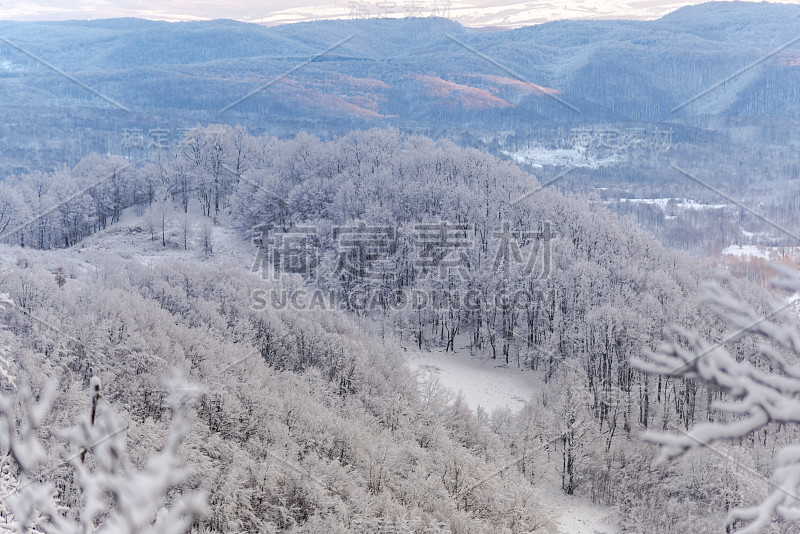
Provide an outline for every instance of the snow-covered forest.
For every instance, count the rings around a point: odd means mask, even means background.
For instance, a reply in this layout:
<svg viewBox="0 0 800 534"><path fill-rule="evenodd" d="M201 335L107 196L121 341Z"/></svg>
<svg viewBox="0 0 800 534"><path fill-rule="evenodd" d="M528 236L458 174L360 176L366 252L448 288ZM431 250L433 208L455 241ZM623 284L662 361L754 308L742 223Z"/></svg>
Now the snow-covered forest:
<svg viewBox="0 0 800 534"><path fill-rule="evenodd" d="M540 184L534 176L477 150L390 129L359 131L325 142L305 133L285 140L214 124L190 130L180 144L143 162L91 155L72 167L8 177L0 186L2 331L0 444L3 450L0 528L18 532L390 532L566 532L554 491L607 511L606 526L620 532L793 532L797 490L796 368L785 361L800 352L793 307L784 303L797 282L788 271L772 293L700 266L683 253L671 251L608 207ZM486 360L530 384L530 400L491 409L477 408L430 373L413 372L407 362L410 353Z"/></svg>

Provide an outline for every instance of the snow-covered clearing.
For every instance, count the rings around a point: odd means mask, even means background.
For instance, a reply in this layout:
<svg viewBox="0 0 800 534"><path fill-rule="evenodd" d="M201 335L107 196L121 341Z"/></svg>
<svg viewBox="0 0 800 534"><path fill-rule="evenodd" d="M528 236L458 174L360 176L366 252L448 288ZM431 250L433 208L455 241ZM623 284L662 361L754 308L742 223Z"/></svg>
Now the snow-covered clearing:
<svg viewBox="0 0 800 534"><path fill-rule="evenodd" d="M556 486L543 491L539 495L542 502L561 512L556 524L561 534L614 534L619 532L614 516L614 512L608 508L593 504L589 501L581 497L567 495Z"/></svg>
<svg viewBox="0 0 800 534"><path fill-rule="evenodd" d="M157 265L162 261L169 259L199 261L214 265L221 265L250 270L254 263L256 250L253 244L246 239L225 220L219 220L217 224L213 224L210 218L202 215L196 202L190 202L189 213L185 214L176 206L168 218L166 225L166 247L162 246L160 221L150 222L147 213L137 215L134 208L129 208L124 211L118 223L111 225L105 230L88 237L71 250L83 255L92 256L97 253L111 253L125 259L134 259L146 265ZM211 225L211 242L213 251L210 255L204 252L203 240L206 225ZM184 250L184 229L186 229L186 243L188 250Z"/></svg>
<svg viewBox="0 0 800 534"><path fill-rule="evenodd" d="M768 260L779 260L788 258L796 260L800 259L800 247L759 246L755 245L731 245L722 250L722 256L733 256L739 258L760 258Z"/></svg>
<svg viewBox="0 0 800 534"><path fill-rule="evenodd" d="M672 200L676 208L686 210L722 209L728 206L725 204L704 204L691 199L681 198L683 199L671 198L622 198L611 200L607 202L636 203L657 205L664 211Z"/></svg>
<svg viewBox="0 0 800 534"><path fill-rule="evenodd" d="M748 257L752 257L769 259L768 251L754 245L731 245L722 250L722 255L734 256L739 258Z"/></svg>
<svg viewBox="0 0 800 534"><path fill-rule="evenodd" d="M506 366L503 360L487 358L473 357L466 348L455 352L445 352L442 348L428 351L415 351L410 353L409 366L423 377L431 376L438 378L441 384L456 392L463 393L466 403L475 410L480 406L490 413L496 409L507 407L515 411L520 409L526 401L531 399L535 392L534 384L536 379L533 372L517 369L515 364Z"/></svg>
<svg viewBox="0 0 800 534"><path fill-rule="evenodd" d="M509 151L503 151L500 153L510 157L519 163L527 164L534 167L555 166L571 166L591 168L597 168L612 165L619 163L620 159L618 155L611 155L604 158L598 158L594 156L589 156L583 151L576 148L560 149L554 149L536 146L523 150L513 152Z"/></svg>

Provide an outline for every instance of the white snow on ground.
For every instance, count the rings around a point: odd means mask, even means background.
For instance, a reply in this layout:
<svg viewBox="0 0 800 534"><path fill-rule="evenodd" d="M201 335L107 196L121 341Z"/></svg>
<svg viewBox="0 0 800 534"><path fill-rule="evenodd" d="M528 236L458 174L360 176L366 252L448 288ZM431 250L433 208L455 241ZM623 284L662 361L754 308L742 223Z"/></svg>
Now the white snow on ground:
<svg viewBox="0 0 800 534"><path fill-rule="evenodd" d="M515 411L521 409L525 402L531 399L534 392L535 377L533 372L517 370L515 363L506 367L503 360L487 358L475 358L466 350L445 353L442 348L429 351L415 351L410 354L409 366L423 377L432 376L438 378L441 384L455 392L462 392L467 404L474 409L480 406L490 413L495 409L507 407Z"/></svg>
<svg viewBox="0 0 800 534"><path fill-rule="evenodd" d="M144 265L156 267L164 261L184 260L237 269L246 275L261 276L251 270L255 262L257 250L250 240L246 239L226 221L222 220L212 228L213 253L209 255L205 254L203 244L203 229L210 219L201 214L198 206L190 204L188 244L188 250L184 250L183 243L184 214L180 208L171 213L167 227L167 247L162 246L159 226L152 239L146 215L137 216L134 208L126 209L117 223L109 225L106 229L89 236L76 245L67 249L59 249L56 253L0 243L0 279L13 273L19 274L18 262L26 261L52 272L59 267L65 267L68 279L75 279L95 273L100 265L106 265L118 258L135 260Z"/></svg>
<svg viewBox="0 0 800 534"><path fill-rule="evenodd" d="M675 207L679 209L690 210L717 209L721 209L728 206L725 204L703 204L691 199L655 198L621 198L607 201L610 202L635 203L649 204L658 205L663 211L671 200L675 202Z"/></svg>
<svg viewBox="0 0 800 534"><path fill-rule="evenodd" d="M252 268L256 255L256 247L223 219L212 227L212 254L206 255L203 249L203 233L205 225L210 224L210 219L202 215L197 203L190 203L188 216L179 209L173 210L168 219L166 234L167 247L162 247L159 221L152 236L147 215L137 216L133 208L126 209L118 223L111 225L105 230L89 236L70 250L84 255L96 253L112 253L126 259L135 259L146 265L156 265L160 262L169 259L190 259L214 265L223 265L248 270ZM184 250L183 237L183 228L188 220L188 235L187 240L188 250Z"/></svg>
<svg viewBox="0 0 800 534"><path fill-rule="evenodd" d="M731 245L722 250L722 255L728 255L741 258L744 257L753 257L769 259L769 255L767 251L754 245Z"/></svg>
<svg viewBox="0 0 800 534"><path fill-rule="evenodd" d="M769 260L779 260L789 258L789 259L800 260L800 247L761 246L751 245L731 245L722 250L722 255L734 256L740 258L761 258Z"/></svg>
<svg viewBox="0 0 800 534"><path fill-rule="evenodd" d="M585 152L576 148L564 149L552 149L538 146L514 152L508 151L501 151L502 154L510 157L520 163L528 164L535 167L552 166L571 166L592 168L613 165L620 161L619 156L613 155L600 159L591 156L587 156Z"/></svg>
<svg viewBox="0 0 800 534"><path fill-rule="evenodd" d="M538 497L543 504L555 510L560 511L560 516L554 521L561 534L615 534L620 531L616 523L614 511L610 508L593 504L588 500L579 496L566 494L555 484L549 484L542 482L539 487Z"/></svg>

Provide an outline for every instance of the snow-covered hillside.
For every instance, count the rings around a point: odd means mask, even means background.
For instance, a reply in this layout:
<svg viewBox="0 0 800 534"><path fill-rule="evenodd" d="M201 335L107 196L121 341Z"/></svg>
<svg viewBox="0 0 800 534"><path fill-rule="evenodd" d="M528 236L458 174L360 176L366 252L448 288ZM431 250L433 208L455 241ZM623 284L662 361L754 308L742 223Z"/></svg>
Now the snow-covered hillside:
<svg viewBox="0 0 800 534"><path fill-rule="evenodd" d="M47 451L36 463L15 452L0 484L19 489L18 480L35 480L38 520L47 522L48 499L56 498L82 519L81 506L118 512L91 520L150 525L169 512L153 511L128 519L129 500L106 501L104 492L128 496L134 481L114 477L108 490L94 491L108 473L128 473L143 465L158 486L147 506L151 510L179 480L182 496L208 495L208 502L195 501L193 534L231 532L372 532L389 524L416 531L434 527L454 534L573 533L714 531L730 508L758 504L758 468L768 473L775 451L794 440L790 423L750 440L722 441L724 420L707 421L721 406L699 365L713 364L712 372L756 373L753 336L772 336L785 353L794 352L788 314L757 322L752 318L776 307L770 296L734 279L705 292L714 309L729 310L720 320L701 307L699 285L708 273L685 256L669 250L601 205L548 187L526 196L536 179L512 164L475 150L391 130L360 131L328 142L304 134L288 141L218 126L192 130L184 140L189 148L137 166L117 157L90 156L74 167L10 178L0 189L0 216L9 244L0 246L1 340L0 381L8 382L0 403L0 432L14 447ZM660 433L674 428L700 430L711 426L728 455L688 455L687 437ZM59 401L44 408L46 421L30 406L52 379ZM166 450L179 478L171 481L145 460ZM168 437L177 407L196 404L178 430L185 444ZM98 428L128 435L97 451L90 444ZM720 211L692 201L666 202L694 216ZM729 339L729 322L763 330ZM673 462L653 465L659 449L642 441L642 436L662 446ZM298 299L309 292L332 299L311 308ZM711 353L705 340L724 340ZM789 402L780 390L768 397ZM41 205L57 206L32 217ZM767 354L779 368L778 353Z"/></svg>
<svg viewBox="0 0 800 534"><path fill-rule="evenodd" d="M540 376L529 370L523 370L514 365L506 365L490 358L472 355L461 338L457 344L461 348L455 352L445 352L441 349L424 351L409 350L409 364L422 380L438 380L442 385L463 396L466 403L476 410L480 408L489 412L505 409L517 411L541 389ZM619 532L616 522L616 512L610 508L594 504L585 496L564 494L558 486L559 473L554 462L542 474L535 486L537 497L542 505L551 508L559 534L615 534Z"/></svg>

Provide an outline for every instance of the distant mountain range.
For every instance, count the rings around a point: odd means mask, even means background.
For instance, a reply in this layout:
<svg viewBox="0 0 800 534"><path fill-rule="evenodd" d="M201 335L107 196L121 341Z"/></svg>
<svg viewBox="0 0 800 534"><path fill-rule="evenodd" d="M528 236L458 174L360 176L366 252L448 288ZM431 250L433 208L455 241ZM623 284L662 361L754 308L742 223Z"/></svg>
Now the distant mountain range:
<svg viewBox="0 0 800 534"><path fill-rule="evenodd" d="M135 19L53 22L0 22L0 146L4 147L0 170L22 170L76 157L89 150L120 153L124 130L170 130L171 134L197 123L233 123L286 136L302 129L326 137L354 128L390 125L433 135L471 135L616 122L669 122L712 129L733 122L763 126L778 121L782 126L800 119L800 9L791 5L719 2L685 7L654 21L561 21L503 31L474 30L442 18L377 19L324 21L268 27L227 20L172 23Z"/></svg>

